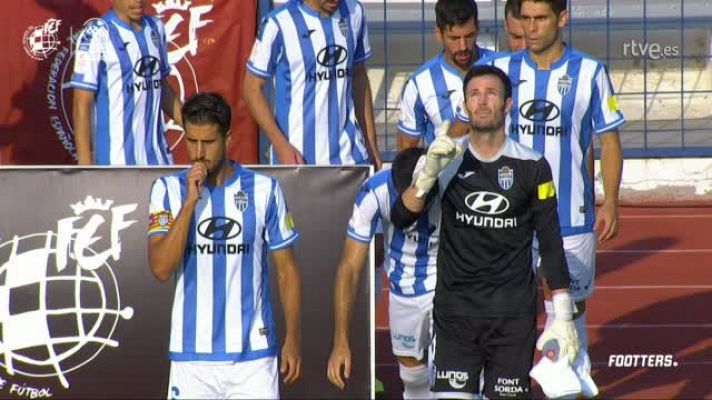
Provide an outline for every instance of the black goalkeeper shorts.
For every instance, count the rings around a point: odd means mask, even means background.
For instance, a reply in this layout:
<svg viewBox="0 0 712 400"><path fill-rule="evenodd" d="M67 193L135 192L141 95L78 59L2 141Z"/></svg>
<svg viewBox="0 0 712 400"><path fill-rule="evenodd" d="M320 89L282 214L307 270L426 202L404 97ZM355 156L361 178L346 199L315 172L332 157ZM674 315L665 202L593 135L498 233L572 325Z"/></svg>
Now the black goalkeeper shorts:
<svg viewBox="0 0 712 400"><path fill-rule="evenodd" d="M434 358L432 388L436 398L462 398L468 394L480 393L480 373L484 368L484 381L483 394L490 399L519 399L532 397L529 372L532 367L537 333L535 315L517 318L479 318L444 316L436 311L434 315L434 335L431 348Z"/></svg>

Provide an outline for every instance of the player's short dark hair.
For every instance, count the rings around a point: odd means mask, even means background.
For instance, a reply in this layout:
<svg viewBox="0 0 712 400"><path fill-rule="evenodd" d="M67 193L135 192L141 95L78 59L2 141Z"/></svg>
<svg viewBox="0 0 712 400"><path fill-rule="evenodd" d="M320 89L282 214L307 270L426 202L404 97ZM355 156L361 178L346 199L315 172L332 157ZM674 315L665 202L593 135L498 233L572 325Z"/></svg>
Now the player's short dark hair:
<svg viewBox="0 0 712 400"><path fill-rule="evenodd" d="M218 126L220 132L225 136L230 129L231 119L231 109L229 105L220 94L213 92L205 92L192 95L183 105L181 110L184 124L189 123L196 125L214 124Z"/></svg>
<svg viewBox="0 0 712 400"><path fill-rule="evenodd" d="M563 11L567 10L567 0L518 0L519 9L521 10L521 7L524 2L529 1L537 3L540 2L548 4L551 9L557 16Z"/></svg>
<svg viewBox="0 0 712 400"><path fill-rule="evenodd" d="M512 86L509 78L502 70L497 67L489 65L478 65L470 68L463 81L463 92L466 98L466 89L468 84L471 79L487 75L497 76L502 83L504 90L504 100L512 97Z"/></svg>
<svg viewBox="0 0 712 400"><path fill-rule="evenodd" d="M392 172L391 172L395 188L399 194L404 192L411 184L413 172L420 157L426 154L426 150L419 147L412 147L401 151L396 155L391 168Z"/></svg>
<svg viewBox="0 0 712 400"><path fill-rule="evenodd" d="M511 14L515 19L519 19L521 18L520 9L520 1L518 0L506 0L505 6L504 9L504 13L505 19Z"/></svg>
<svg viewBox="0 0 712 400"><path fill-rule="evenodd" d="M462 25L474 18L476 24L478 21L478 9L474 0L438 0L435 6L436 25L441 31L445 31L449 27L457 25Z"/></svg>

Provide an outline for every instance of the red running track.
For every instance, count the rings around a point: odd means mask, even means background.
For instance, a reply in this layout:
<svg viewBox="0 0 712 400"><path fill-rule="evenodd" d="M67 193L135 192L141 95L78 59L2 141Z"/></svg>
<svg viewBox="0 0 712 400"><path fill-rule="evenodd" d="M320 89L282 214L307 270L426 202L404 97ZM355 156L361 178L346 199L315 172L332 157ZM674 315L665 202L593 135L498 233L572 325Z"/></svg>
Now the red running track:
<svg viewBox="0 0 712 400"><path fill-rule="evenodd" d="M602 391L599 398L628 399L712 399L712 207L670 208L649 208L623 207L621 211L619 235L616 239L600 246L597 255L596 291L588 304L589 347L593 365L592 375ZM387 310L387 285L385 285L376 310L376 376L383 381L386 391L383 398L402 398L402 389L396 361L391 352ZM676 366L666 367L619 366L608 362L616 355L671 355ZM536 393L541 397L541 393L534 383ZM539 315L540 329L544 322Z"/></svg>

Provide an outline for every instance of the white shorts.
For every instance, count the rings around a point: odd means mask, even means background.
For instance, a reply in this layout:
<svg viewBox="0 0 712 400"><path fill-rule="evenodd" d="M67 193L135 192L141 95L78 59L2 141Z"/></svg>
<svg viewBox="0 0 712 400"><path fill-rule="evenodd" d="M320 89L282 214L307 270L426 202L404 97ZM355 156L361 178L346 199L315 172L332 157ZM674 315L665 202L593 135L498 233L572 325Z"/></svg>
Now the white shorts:
<svg viewBox="0 0 712 400"><path fill-rule="evenodd" d="M563 242L565 254L571 280L570 287L570 292L573 300L578 302L585 300L592 295L595 287L595 270L596 248L597 245L595 232L591 232L581 234L563 237ZM532 249L533 260L535 269L539 267L541 262L538 251L538 241L534 238Z"/></svg>
<svg viewBox="0 0 712 400"><path fill-rule="evenodd" d="M168 391L167 399L241 399L248 398L279 399L278 368L277 358L273 356L255 360L235 362L183 361L171 361Z"/></svg>
<svg viewBox="0 0 712 400"><path fill-rule="evenodd" d="M391 336L393 354L402 357L412 357L419 360L423 359L426 350L430 343L432 328L432 314L434 291L423 295L411 297L397 296L389 292L389 324Z"/></svg>

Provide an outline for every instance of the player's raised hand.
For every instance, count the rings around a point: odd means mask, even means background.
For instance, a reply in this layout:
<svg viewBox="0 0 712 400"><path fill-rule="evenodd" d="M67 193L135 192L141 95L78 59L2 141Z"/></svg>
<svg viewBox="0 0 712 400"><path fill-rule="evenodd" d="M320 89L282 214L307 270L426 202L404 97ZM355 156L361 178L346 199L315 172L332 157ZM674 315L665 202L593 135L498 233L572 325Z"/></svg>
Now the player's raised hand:
<svg viewBox="0 0 712 400"><path fill-rule="evenodd" d="M200 198L207 176L208 171L204 163L198 161L193 163L187 177L187 190L186 201L197 202Z"/></svg>
<svg viewBox="0 0 712 400"><path fill-rule="evenodd" d="M449 120L440 126L436 133L437 137L429 146L422 171L418 172L415 182L416 190L416 196L422 198L428 193L435 183L439 175L445 167L462 154L464 150L451 138L447 134L450 124Z"/></svg>
<svg viewBox="0 0 712 400"><path fill-rule="evenodd" d="M282 348L280 364L280 372L283 376L283 382L286 384L291 384L297 381L301 376L301 356L297 345L291 340L286 340Z"/></svg>
<svg viewBox="0 0 712 400"><path fill-rule="evenodd" d="M350 379L351 361L351 353L349 345L345 343L335 344L328 361L327 366L327 377L330 382L342 390L345 388L345 380ZM342 376L342 367L343 369L343 379Z"/></svg>

